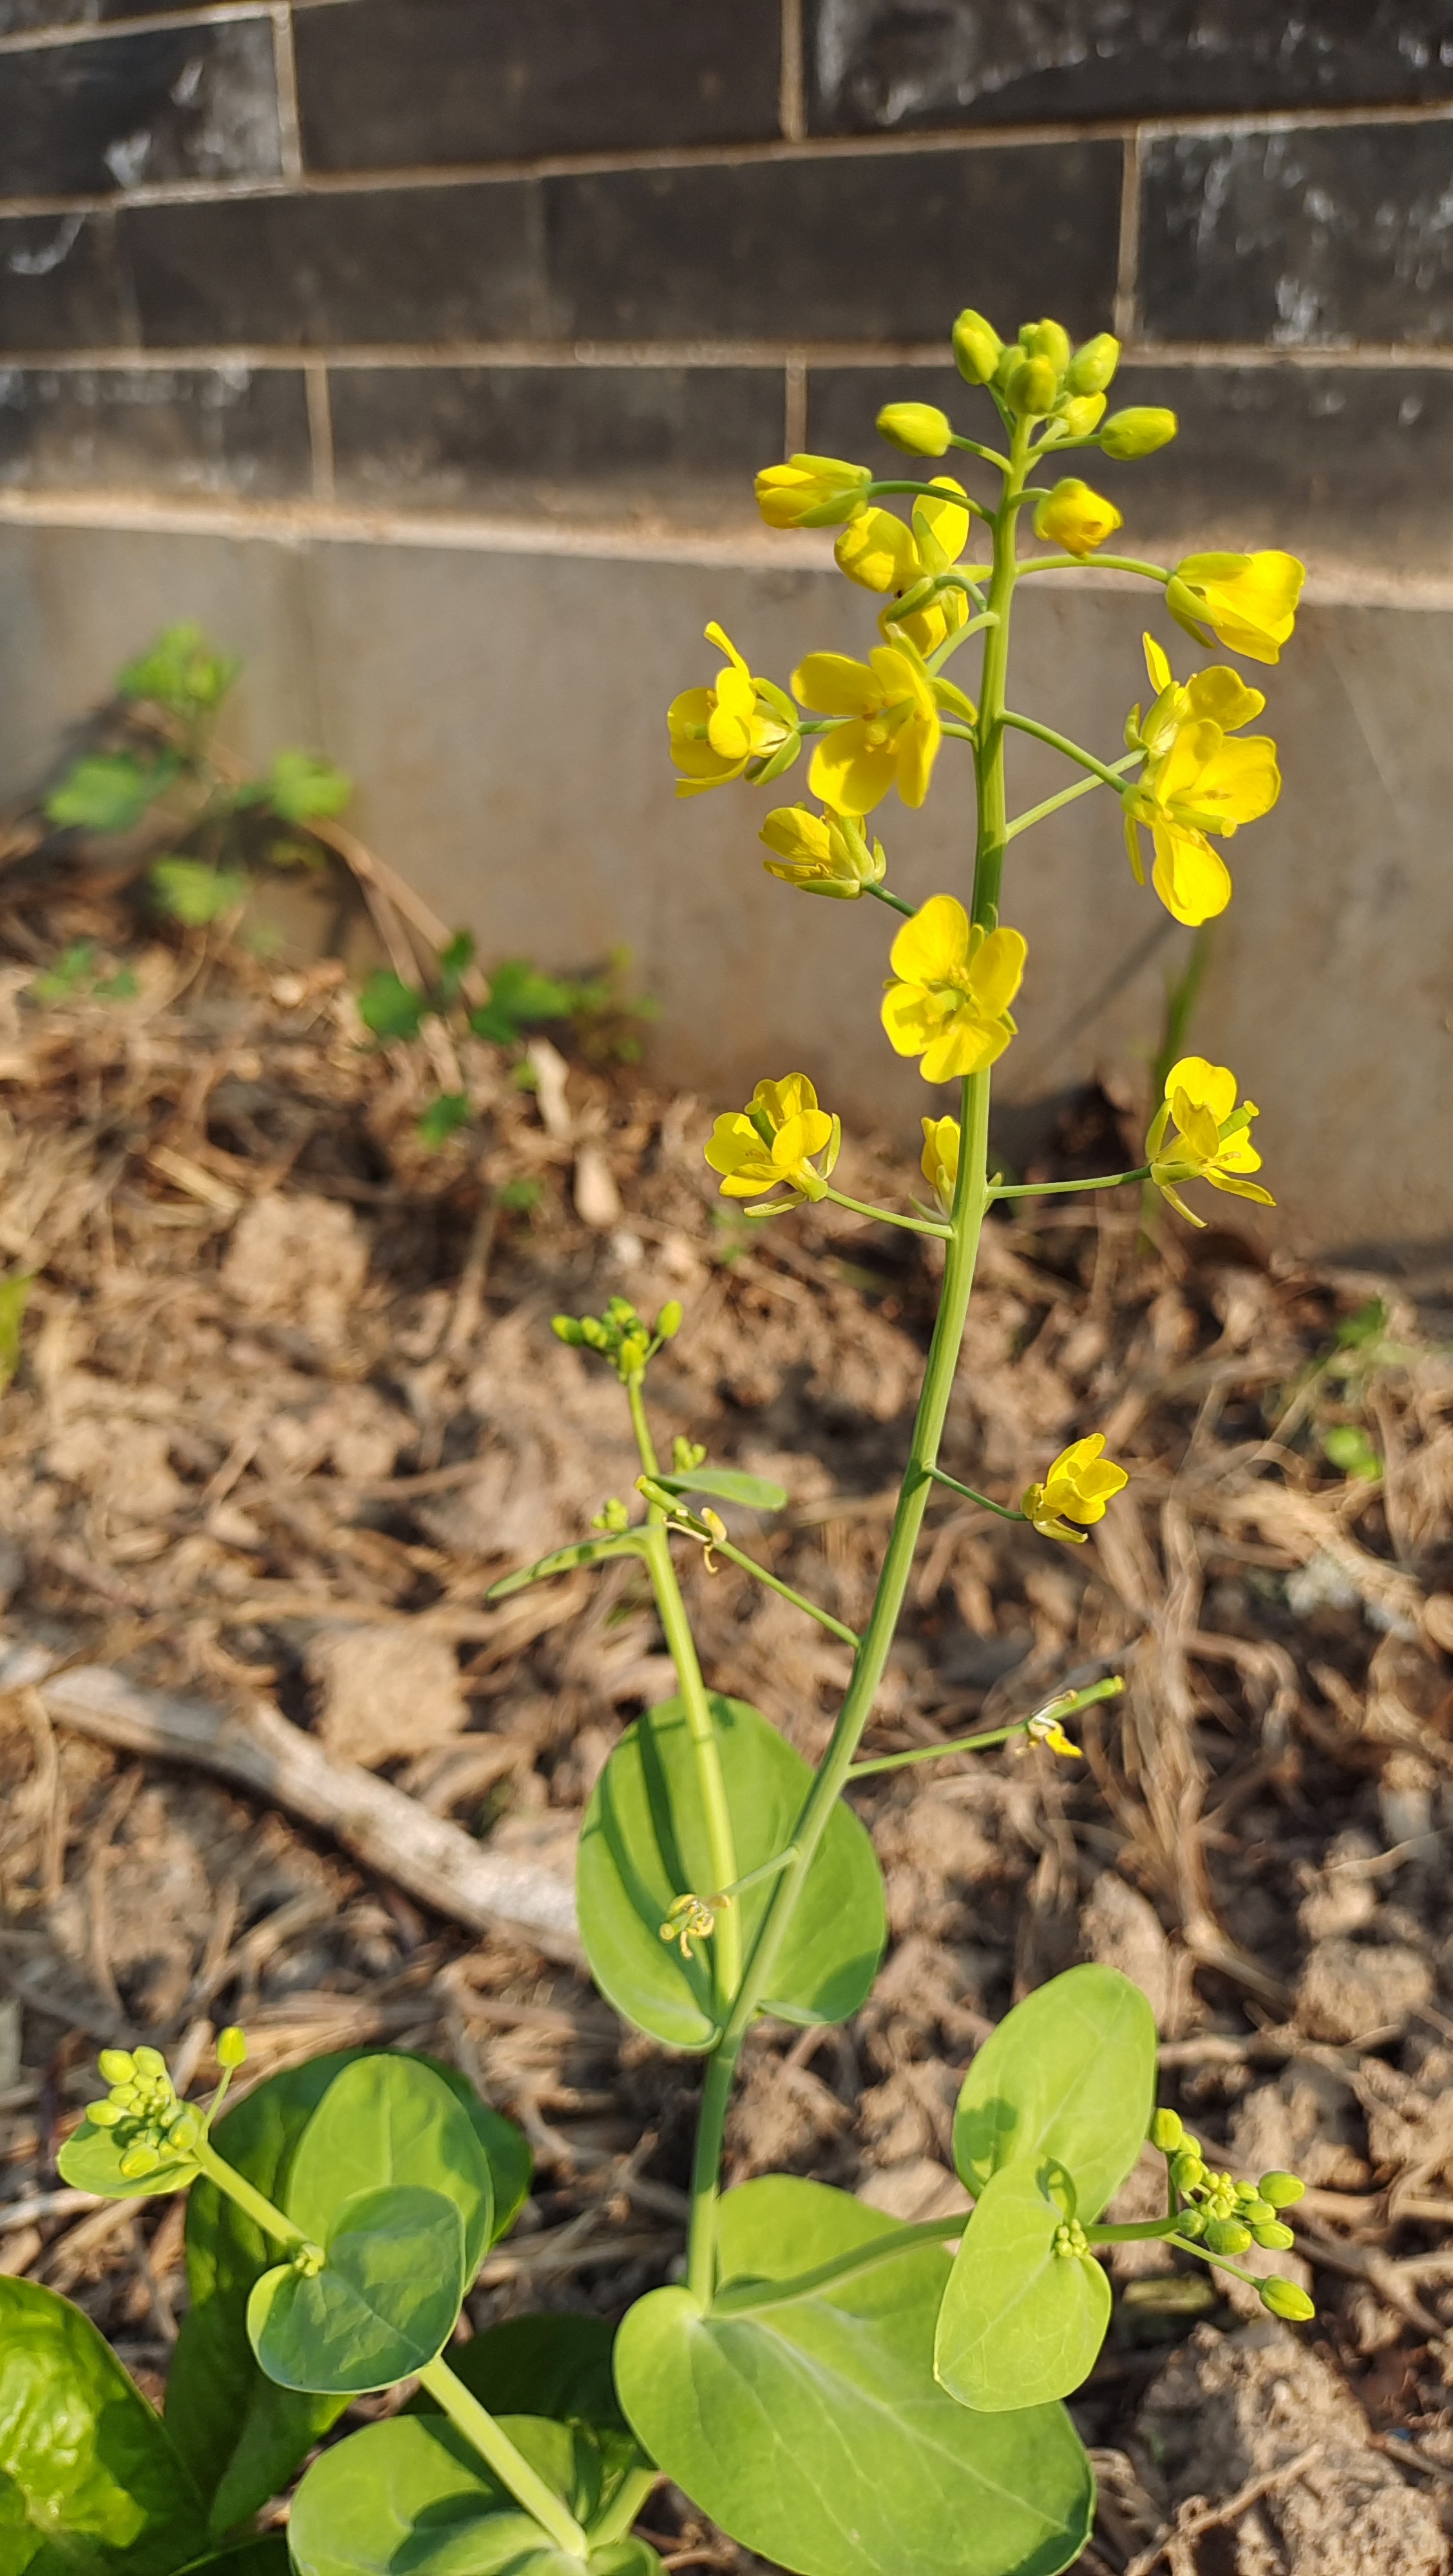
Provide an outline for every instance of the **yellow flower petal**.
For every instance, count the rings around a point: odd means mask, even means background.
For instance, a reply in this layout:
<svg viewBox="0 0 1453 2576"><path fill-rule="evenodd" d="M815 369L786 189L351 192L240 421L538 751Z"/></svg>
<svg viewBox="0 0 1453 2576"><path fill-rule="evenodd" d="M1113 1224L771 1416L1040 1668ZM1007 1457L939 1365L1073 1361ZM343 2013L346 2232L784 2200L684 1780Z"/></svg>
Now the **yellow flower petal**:
<svg viewBox="0 0 1453 2576"><path fill-rule="evenodd" d="M841 725L819 742L810 765L808 783L812 792L843 815L861 816L873 810L893 786L898 763L892 746L867 741L867 725L862 719Z"/></svg>
<svg viewBox="0 0 1453 2576"><path fill-rule="evenodd" d="M898 930L889 953L893 973L906 981L925 983L944 979L967 965L970 945L970 921L962 904L954 896L934 895Z"/></svg>
<svg viewBox="0 0 1453 2576"><path fill-rule="evenodd" d="M1153 887L1173 918L1188 926L1197 926L1225 910L1232 893L1232 880L1223 860L1202 833L1159 821L1154 827L1155 862L1152 877Z"/></svg>
<svg viewBox="0 0 1453 2576"><path fill-rule="evenodd" d="M808 655L792 675L791 688L800 703L822 714L860 715L881 703L882 691L874 672L868 666L845 655L827 652Z"/></svg>
<svg viewBox="0 0 1453 2576"><path fill-rule="evenodd" d="M970 979L973 992L989 1014L998 1016L1007 1010L1019 990L1027 957L1027 943L1022 934L1012 928L1000 927L988 935L972 961Z"/></svg>
<svg viewBox="0 0 1453 2576"><path fill-rule="evenodd" d="M1152 688L1158 697L1172 682L1173 676L1168 658L1160 644L1146 631L1142 639L1148 677Z"/></svg>
<svg viewBox="0 0 1453 2576"><path fill-rule="evenodd" d="M835 559L848 578L877 593L906 588L919 574L919 559L912 532L901 519L883 509L869 509L845 526L834 545Z"/></svg>
<svg viewBox="0 0 1453 2576"><path fill-rule="evenodd" d="M922 538L925 532L942 556L942 562L930 564L928 569L941 570L958 561L967 542L971 521L968 507L951 498L937 499L934 494L963 495L964 487L951 477L941 474L927 487L924 498L914 503L913 514L914 531Z"/></svg>
<svg viewBox="0 0 1453 2576"><path fill-rule="evenodd" d="M1216 1065L1198 1054L1179 1059L1166 1076L1164 1098L1173 1101L1177 1092L1183 1093L1191 1104L1208 1109L1218 1126L1231 1116L1236 1104L1237 1084L1234 1072L1226 1067Z"/></svg>

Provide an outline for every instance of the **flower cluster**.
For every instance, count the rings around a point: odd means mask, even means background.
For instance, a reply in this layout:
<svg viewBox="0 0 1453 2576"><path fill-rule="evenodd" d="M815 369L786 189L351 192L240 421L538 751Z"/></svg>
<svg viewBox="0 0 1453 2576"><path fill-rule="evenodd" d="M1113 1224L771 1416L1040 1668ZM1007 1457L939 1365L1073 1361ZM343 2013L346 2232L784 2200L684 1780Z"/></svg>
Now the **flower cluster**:
<svg viewBox="0 0 1453 2576"><path fill-rule="evenodd" d="M659 1312L654 1327L648 1326L628 1300L618 1295L609 1300L601 1316L572 1317L561 1315L552 1318L552 1331L568 1346L589 1348L606 1359L624 1384L638 1383L650 1359L665 1341L672 1339L680 1328L684 1313L678 1300L668 1301Z"/></svg>
<svg viewBox="0 0 1453 2576"><path fill-rule="evenodd" d="M670 702L668 722L673 757L682 774L677 783L677 796L696 795L743 777L751 766L755 780L776 777L794 761L801 746L796 713L788 697L772 682L754 675L719 623L712 622L704 635L729 656L713 687L689 689Z"/></svg>
<svg viewBox="0 0 1453 2576"><path fill-rule="evenodd" d="M719 1116L704 1155L710 1167L721 1175L721 1195L748 1199L783 1183L797 1198L822 1199L841 1146L841 1120L820 1110L814 1086L805 1075L794 1073L757 1084L752 1099L742 1111Z"/></svg>
<svg viewBox="0 0 1453 2576"><path fill-rule="evenodd" d="M932 653L966 622L970 610L962 584L942 580L962 556L972 521L965 487L949 476L938 476L926 488L924 497L914 502L910 526L892 512L875 506L860 513L844 527L834 546L836 562L850 580L873 592L893 594L900 607L883 613L879 623L889 641L905 636L923 656Z"/></svg>
<svg viewBox="0 0 1453 2576"><path fill-rule="evenodd" d="M1228 869L1206 835L1230 838L1240 825L1260 818L1276 804L1281 784L1274 741L1265 736L1230 739L1264 710L1265 698L1228 666L1212 666L1184 684L1176 683L1164 650L1146 633L1143 642L1148 675L1158 694L1145 717L1134 707L1124 729L1127 744L1147 757L1141 779L1123 798L1127 844L1137 881L1144 883L1139 834L1143 826L1150 830L1154 851L1153 886L1168 910L1180 922L1194 926L1224 911L1233 890Z"/></svg>
<svg viewBox="0 0 1453 2576"><path fill-rule="evenodd" d="M1014 1035L1016 1025L1008 1010L1022 980L1028 945L1018 931L1001 927L989 932L971 921L956 897L934 895L896 935L890 953L891 975L881 1008L882 1023L896 1053L918 1057L924 1079L936 1083L978 1072L995 1063Z"/></svg>
<svg viewBox="0 0 1453 2576"><path fill-rule="evenodd" d="M799 804L772 810L758 836L776 855L764 862L767 873L808 893L851 900L884 880L887 860L880 840L869 844L857 818L829 810L818 816Z"/></svg>
<svg viewBox="0 0 1453 2576"><path fill-rule="evenodd" d="M1160 2108L1151 2119L1150 2143L1166 2156L1175 2237L1218 2261L1227 2261L1252 2249L1287 2251L1296 2243L1293 2230L1285 2224L1282 2213L1303 2198L1306 2186L1298 2176L1276 2169L1263 2173L1257 2181L1239 2180L1208 2165L1198 2138L1186 2131L1177 2112ZM1273 2277L1256 2283L1269 2312L1288 2320L1307 2321L1314 2313L1313 2303L1295 2283Z"/></svg>
<svg viewBox="0 0 1453 2576"><path fill-rule="evenodd" d="M1128 1484L1127 1471L1103 1457L1105 1437L1097 1432L1070 1445L1054 1460L1042 1481L1031 1483L1021 1497L1020 1511L1041 1535L1058 1540L1084 1544L1088 1527L1103 1518L1108 1501Z"/></svg>
<svg viewBox="0 0 1453 2576"><path fill-rule="evenodd" d="M143 2045L132 2051L109 2047L100 2054L99 2068L110 2089L105 2099L90 2106L86 2115L92 2128L113 2131L119 2153L119 2171L125 2180L142 2180L166 2163L185 2162L204 2134L202 2117L178 2096L163 2056L154 2047Z"/></svg>
<svg viewBox="0 0 1453 2576"><path fill-rule="evenodd" d="M1198 1055L1180 1059L1165 1078L1164 1095L1147 1137L1146 1150L1151 1180L1181 1216L1200 1228L1206 1223L1179 1197L1179 1185L1201 1178L1220 1191L1266 1205L1276 1204L1270 1192L1247 1176L1261 1168L1261 1157L1249 1138L1249 1123L1260 1114L1255 1103L1247 1101L1238 1106L1235 1073Z"/></svg>

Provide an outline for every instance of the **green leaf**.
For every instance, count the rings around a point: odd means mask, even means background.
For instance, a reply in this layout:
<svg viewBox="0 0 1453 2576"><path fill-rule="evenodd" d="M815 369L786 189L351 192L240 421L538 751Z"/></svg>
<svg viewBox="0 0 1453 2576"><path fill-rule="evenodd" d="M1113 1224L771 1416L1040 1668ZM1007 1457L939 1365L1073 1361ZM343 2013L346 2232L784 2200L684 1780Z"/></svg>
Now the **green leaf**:
<svg viewBox="0 0 1453 2576"><path fill-rule="evenodd" d="M558 1573L623 1555L639 1553L639 1542L624 1533L580 1542L552 1552L529 1566L503 1578L487 1590L484 1600L492 1605L538 1581Z"/></svg>
<svg viewBox="0 0 1453 2576"><path fill-rule="evenodd" d="M661 1473L652 1480L676 1495L703 1494L761 1511L778 1511L784 1506L788 1498L785 1490L773 1482L744 1472L704 1464L687 1474Z"/></svg>
<svg viewBox="0 0 1453 2576"><path fill-rule="evenodd" d="M136 2178L124 2176L119 2168L125 2150L115 2129L93 2126L88 2114L59 2150L56 2167L64 2183L104 2197L158 2196L188 2188L197 2175L197 2166L188 2158L168 2159L150 2173ZM127 2139L136 2143L130 2131Z"/></svg>
<svg viewBox="0 0 1453 2576"><path fill-rule="evenodd" d="M710 1958L695 1946L689 1961L660 1935L673 1900L690 1891L704 1897L715 1892L695 1754L682 1702L676 1698L648 1711L629 1728L609 1758L587 1811L576 1870L581 1937L596 1981L617 2010L667 2044L693 2052L712 2047L717 2036ZM834 1809L780 1951L763 2011L802 2025L846 2020L871 1989L887 1934L882 1878L869 1836L854 1812L841 1802ZM788 1846L813 1780L807 1763L750 1704L710 1695L732 1820L739 1878L774 1858ZM773 1891L765 1880L736 1898L744 1952L749 1949Z"/></svg>
<svg viewBox="0 0 1453 2576"><path fill-rule="evenodd" d="M581 988L539 972L526 958L503 961L491 974L489 999L471 1013L469 1024L473 1033L500 1045L516 1042L528 1027L566 1019L576 1009Z"/></svg>
<svg viewBox="0 0 1453 2576"><path fill-rule="evenodd" d="M46 1003L68 999L82 991L90 982L96 967L97 953L95 941L84 940L69 943L49 969L35 978L30 990L36 999Z"/></svg>
<svg viewBox="0 0 1453 2576"><path fill-rule="evenodd" d="M404 2186L436 2192L454 2203L460 2212L466 2277L472 2281L490 2241L492 2179L488 2157L465 2105L440 2075L418 2060L382 2053L362 2056L338 2072L304 2130L291 2164L285 2212L309 2240L324 2245L358 2197Z"/></svg>
<svg viewBox="0 0 1453 2576"><path fill-rule="evenodd" d="M116 685L118 695L135 699L149 699L187 718L212 711L220 702L241 668L236 660L213 653L198 625L182 622L166 630L146 653L120 671Z"/></svg>
<svg viewBox="0 0 1453 2576"><path fill-rule="evenodd" d="M1139 1988L1115 1969L1083 1964L1053 1979L1010 2012L973 2060L960 2093L954 2121L954 2159L961 2180L977 2199L993 2174L1010 2163L1058 2162L1072 2175L1079 2223L1093 2222L1134 2165L1145 2138L1154 2102L1156 2037L1152 2012Z"/></svg>
<svg viewBox="0 0 1453 2576"><path fill-rule="evenodd" d="M455 932L439 952L438 963L439 983L445 998L451 1001L457 996L462 980L474 963L476 952L475 937L466 927Z"/></svg>
<svg viewBox="0 0 1453 2576"><path fill-rule="evenodd" d="M43 804L47 819L58 826L104 833L123 833L136 824L153 801L171 784L177 773L178 762L166 756L145 764L127 753L88 755L77 762Z"/></svg>
<svg viewBox="0 0 1453 2576"><path fill-rule="evenodd" d="M940 2312L935 2345L936 2376L962 2405L991 2413L1037 2406L1068 2395L1089 2376L1107 2331L1113 2300L1102 2264L1087 2253L1056 2253L1054 2235L1074 2201L1060 2167L1022 2160L1002 2167L990 2176L960 2243Z"/></svg>
<svg viewBox="0 0 1453 2576"><path fill-rule="evenodd" d="M927 2243L798 2298L732 2312L706 2311L684 2287L654 2291L628 2312L617 2337L616 2377L624 2408L648 2454L733 2538L796 2576L1058 2576L1087 2540L1094 2494L1088 2460L1061 2407L985 2416L960 2407L933 2377L933 2329L949 2266L945 2250ZM843 2193L779 2175L728 2192L721 2205L720 2257L726 2282L784 2282L895 2231L893 2222Z"/></svg>
<svg viewBox="0 0 1453 2576"><path fill-rule="evenodd" d="M0 1393L9 1388L20 1363L23 1324L35 1274L18 1270L0 1282Z"/></svg>
<svg viewBox="0 0 1453 2576"><path fill-rule="evenodd" d="M409 1041L416 1037L429 1008L428 998L422 988L409 985L393 970L379 970L368 977L359 991L358 1003L361 1019L372 1034L384 1040Z"/></svg>
<svg viewBox="0 0 1453 2576"><path fill-rule="evenodd" d="M0 2569L13 2576L100 2576L113 2569L131 2576L166 2576L194 2554L202 2515L201 2500L162 2423L133 2384L89 2318L57 2294L28 2281L0 2277Z"/></svg>
<svg viewBox="0 0 1453 2576"><path fill-rule="evenodd" d="M187 2266L192 2306L182 2325L167 2389L167 2424L211 2504L210 2530L221 2534L244 2520L288 2484L300 2461L342 2413L347 2398L287 2391L261 2374L246 2336L246 2305L254 2282L278 2261L279 2247L204 2177L193 2189L187 2212ZM328 2054L266 2080L223 2117L213 2134L216 2148L267 2197L286 2208L292 2162L308 2122L342 2071L375 2052L357 2050ZM532 2163L519 2129L480 2100L459 2071L433 2060L400 2056L399 2063L424 2065L463 2103L492 2166L496 2234L508 2230L528 2190Z"/></svg>
<svg viewBox="0 0 1453 2576"><path fill-rule="evenodd" d="M154 861L148 873L150 886L160 909L189 928L203 928L245 902L250 882L245 872L215 868L183 856L167 856Z"/></svg>
<svg viewBox="0 0 1453 2576"><path fill-rule="evenodd" d="M462 1093L440 1093L426 1107L417 1120L417 1131L422 1141L429 1147L436 1150L446 1144L471 1117L470 1095Z"/></svg>
<svg viewBox="0 0 1453 2576"><path fill-rule="evenodd" d="M255 2283L247 2303L247 2330L258 2362L268 2377L293 2390L351 2396L392 2386L437 2358L454 2327L466 2286L463 2224L456 2203L435 2191L400 2185L349 2199L341 2221L328 2237L324 2267L314 2275L291 2262L273 2267Z"/></svg>
<svg viewBox="0 0 1453 2576"><path fill-rule="evenodd" d="M1374 1482L1383 1474L1383 1462L1364 1428L1356 1423L1330 1426L1322 1435L1322 1446L1329 1463L1345 1474Z"/></svg>
<svg viewBox="0 0 1453 2576"><path fill-rule="evenodd" d="M589 2576L659 2576L660 2563L645 2543L629 2541L591 2550L587 2562L562 2554L500 2484L456 2428L439 2418L403 2415L364 2428L316 2460L294 2498L288 2537L297 2576L453 2576L582 2576L583 2565ZM505 2432L573 2509L590 2506L593 2463L588 2439L558 2424L516 2417L502 2419Z"/></svg>
<svg viewBox="0 0 1453 2576"><path fill-rule="evenodd" d="M291 749L277 753L264 779L267 800L281 820L303 826L316 817L335 817L347 807L353 793L352 778L323 759L306 751Z"/></svg>

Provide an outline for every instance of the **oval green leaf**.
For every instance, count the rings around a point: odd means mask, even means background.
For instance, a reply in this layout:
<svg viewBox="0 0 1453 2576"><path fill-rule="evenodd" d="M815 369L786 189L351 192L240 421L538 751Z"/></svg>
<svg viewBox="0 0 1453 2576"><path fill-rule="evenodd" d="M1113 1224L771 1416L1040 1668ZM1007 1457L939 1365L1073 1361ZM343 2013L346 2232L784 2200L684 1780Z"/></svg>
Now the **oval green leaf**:
<svg viewBox="0 0 1453 2576"><path fill-rule="evenodd" d="M188 2188L196 2178L198 2167L189 2159L169 2159L144 2176L129 2179L119 2170L124 2149L115 2129L93 2126L88 2114L60 2149L56 2159L58 2172L67 2185L106 2197L158 2196ZM128 2129L128 2143L134 2142Z"/></svg>
<svg viewBox="0 0 1453 2576"><path fill-rule="evenodd" d="M474 2278L490 2239L492 2181L489 2160L464 2105L439 2075L419 2061L382 2053L359 2058L338 2073L304 2129L292 2160L287 2189L287 2215L314 2243L327 2244L351 2201L395 2187L410 2186L437 2193L456 2203L463 2223L465 2284Z"/></svg>
<svg viewBox="0 0 1453 2576"><path fill-rule="evenodd" d="M684 2287L654 2291L628 2312L617 2337L617 2385L628 2417L650 2457L735 2539L796 2576L1058 2576L1087 2540L1094 2497L1088 2459L1065 2412L1056 2405L1009 2415L974 2415L953 2400L933 2376L934 2325L950 2267L947 2251L929 2242L801 2297L755 2307L705 2311ZM893 2222L843 2193L780 2175L739 2187L721 2203L721 2265L725 2281L787 2281L895 2231Z"/></svg>
<svg viewBox="0 0 1453 2576"><path fill-rule="evenodd" d="M32 2282L0 2277L0 2566L7 2576L101 2576L124 2567L127 2576L165 2576L195 2555L203 2503L166 2430L88 2317L59 2295Z"/></svg>
<svg viewBox="0 0 1453 2576"><path fill-rule="evenodd" d="M293 2502L288 2536L297 2576L397 2576L402 2567L412 2576L582 2576L582 2561L563 2555L495 2479L461 2434L439 2417L403 2415L361 2430L320 2457L307 2472ZM592 2471L587 2441L560 2425L509 2417L503 2429L576 2513L589 2500ZM659 2576L659 2561L644 2543L628 2541L592 2550L585 2564L590 2576Z"/></svg>
<svg viewBox="0 0 1453 2576"><path fill-rule="evenodd" d="M1068 2192L1055 2190L1059 2170L1018 2161L992 2174L970 2218L956 2255L938 2319L934 2367L941 2382L963 2406L995 2414L1043 2404L1067 2396L1090 2375L1108 2327L1113 2300L1106 2272L1093 2255L1055 2252L1055 2232L1065 2215Z"/></svg>
<svg viewBox="0 0 1453 2576"><path fill-rule="evenodd" d="M682 1702L676 1698L648 1711L627 1730L605 1766L585 1818L577 1867L577 1901L582 1940L596 1981L618 2011L654 2036L686 2052L709 2049L717 2038L710 1955L695 1944L689 1960L660 1934L671 1904L682 1893L713 1893L712 1866L702 1811L695 1753ZM764 2011L801 2025L841 2021L857 2010L871 1989L887 1934L883 1882L870 1838L857 1816L841 1801L833 1812L778 1958ZM761 1713L745 1702L710 1695L734 1831L738 1876L744 1876L786 1849L813 1781L811 1770ZM765 1880L737 1899L744 1952L749 1950L773 1890Z"/></svg>
<svg viewBox="0 0 1453 2576"><path fill-rule="evenodd" d="M686 1474L660 1473L652 1480L668 1492L680 1496L700 1494L763 1512L782 1510L788 1499L785 1489L769 1480L742 1471L703 1465Z"/></svg>
<svg viewBox="0 0 1453 2576"><path fill-rule="evenodd" d="M352 2396L392 2386L436 2358L452 2331L464 2295L463 2224L456 2204L435 2191L403 2186L353 2197L328 2245L323 2269L313 2276L289 2264L277 2266L255 2282L247 2304L247 2331L259 2364L268 2377L293 2390Z"/></svg>
<svg viewBox="0 0 1453 2576"><path fill-rule="evenodd" d="M973 2060L961 2090L954 2120L954 2160L961 2179L977 2200L993 2174L1010 2163L1058 2162L1074 2177L1075 2215L1083 2225L1097 2218L1139 2157L1154 2103L1157 2037L1151 2009L1139 1988L1115 1969L1084 1964L1057 1976L1012 2010Z"/></svg>
<svg viewBox="0 0 1453 2576"><path fill-rule="evenodd" d="M279 2247L204 2177L194 2187L187 2210L187 2263L191 2308L183 2322L167 2389L167 2425L210 2504L208 2529L215 2535L230 2531L286 2487L303 2458L340 2415L348 2399L285 2389L266 2377L257 2365L246 2331L247 2301L255 2280L278 2263ZM217 2149L267 2197L286 2209L293 2159L306 2127L340 2073L374 2051L329 2052L266 2080L227 2112L213 2133ZM529 2188L531 2162L527 2145L516 2126L481 2100L462 2073L438 2060L396 2053L396 2062L428 2067L463 2104L490 2161L494 2182L496 2238L511 2224Z"/></svg>

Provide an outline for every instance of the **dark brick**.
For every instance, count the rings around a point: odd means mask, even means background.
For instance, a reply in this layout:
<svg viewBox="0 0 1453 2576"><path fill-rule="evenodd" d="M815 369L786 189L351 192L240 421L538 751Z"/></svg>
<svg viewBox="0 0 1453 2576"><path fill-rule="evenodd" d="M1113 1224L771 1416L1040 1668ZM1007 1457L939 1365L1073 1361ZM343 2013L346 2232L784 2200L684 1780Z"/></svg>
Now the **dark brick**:
<svg viewBox="0 0 1453 2576"><path fill-rule="evenodd" d="M987 124L1318 105L1424 101L1453 96L1453 21L1446 0L1305 0L1291 15L1263 0L1033 0L1011 8L1002 0L809 0L807 48L811 131L853 132L918 125Z"/></svg>
<svg viewBox="0 0 1453 2576"><path fill-rule="evenodd" d="M1076 333L1102 327L1109 317L1116 273L1121 147L1099 143L934 151L913 155L803 157L774 163L621 173L546 181L551 272L568 334L586 337L740 337L917 340L943 336L958 309L979 297L1015 314L1055 310Z"/></svg>
<svg viewBox="0 0 1453 2576"><path fill-rule="evenodd" d="M1448 213L1453 164L1453 127L1441 123L1415 126L1350 125L1272 133L1161 138L1149 150L1142 198L1141 321L1150 338L1259 341L1288 346L1364 341L1443 342L1453 335L1453 233Z"/></svg>
<svg viewBox="0 0 1453 2576"><path fill-rule="evenodd" d="M0 218L0 350L21 351L133 345L137 338L134 304L114 218L110 213L73 214Z"/></svg>
<svg viewBox="0 0 1453 2576"><path fill-rule="evenodd" d="M733 0L730 9L684 8L676 0L503 0L350 0L350 5L300 11L295 24L304 154L310 167L334 171L488 161L550 153L769 138L777 134L781 0Z"/></svg>
<svg viewBox="0 0 1453 2576"><path fill-rule="evenodd" d="M330 380L338 487L346 497L440 506L481 505L543 513L629 510L646 516L669 510L752 517L752 475L783 452L784 383L779 369L537 367L334 368Z"/></svg>
<svg viewBox="0 0 1453 2576"><path fill-rule="evenodd" d="M552 336L545 282L539 184L533 181L132 208L120 221L145 343L156 347L241 343L308 346L336 342L366 344Z"/></svg>
<svg viewBox="0 0 1453 2576"><path fill-rule="evenodd" d="M261 19L126 34L11 53L3 58L4 116L0 123L0 196L91 194L181 178L274 177L281 166L271 24Z"/></svg>
<svg viewBox="0 0 1453 2576"><path fill-rule="evenodd" d="M234 494L250 498L297 494L311 487L308 419L302 376L298 370L252 370L238 366L212 369L0 369L0 487L143 488L195 494Z"/></svg>

